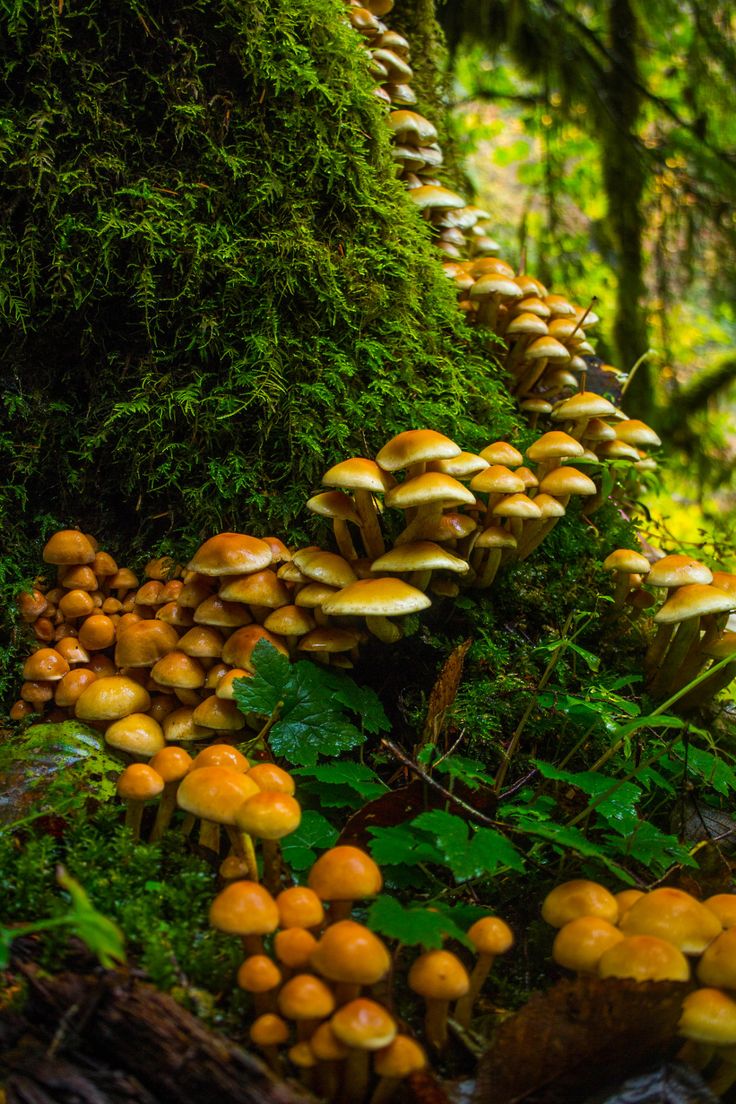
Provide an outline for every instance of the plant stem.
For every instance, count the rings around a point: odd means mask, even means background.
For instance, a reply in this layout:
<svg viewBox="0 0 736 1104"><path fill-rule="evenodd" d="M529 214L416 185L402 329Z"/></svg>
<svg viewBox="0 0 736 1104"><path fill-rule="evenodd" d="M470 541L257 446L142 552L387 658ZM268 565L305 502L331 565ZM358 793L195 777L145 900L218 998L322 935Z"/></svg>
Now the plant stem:
<svg viewBox="0 0 736 1104"><path fill-rule="evenodd" d="M514 732L503 761L499 768L494 787L494 791L497 795L501 789L510 765L511 760L517 750L523 730L537 703L539 694L549 680L555 668L564 647L567 642L567 634L574 618L574 611L570 611L563 627L560 639L542 675L537 687Z"/></svg>

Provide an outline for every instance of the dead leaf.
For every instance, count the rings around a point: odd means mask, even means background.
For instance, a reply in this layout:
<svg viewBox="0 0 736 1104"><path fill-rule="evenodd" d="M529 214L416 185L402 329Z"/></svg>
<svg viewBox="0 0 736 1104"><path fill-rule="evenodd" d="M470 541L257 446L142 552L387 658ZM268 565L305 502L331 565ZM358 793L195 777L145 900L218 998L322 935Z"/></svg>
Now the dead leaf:
<svg viewBox="0 0 736 1104"><path fill-rule="evenodd" d="M608 1083L615 1083L668 1056L674 1043L683 999L691 987L684 983L670 982L639 983L626 979L579 978L561 981L546 992L535 994L523 1008L500 1026L479 1064L474 1104L575 1104Z"/></svg>
<svg viewBox="0 0 736 1104"><path fill-rule="evenodd" d="M444 724L447 711L454 702L461 682L465 657L473 641L469 638L454 648L445 662L434 685L430 695L424 727L419 747L427 743L437 744Z"/></svg>

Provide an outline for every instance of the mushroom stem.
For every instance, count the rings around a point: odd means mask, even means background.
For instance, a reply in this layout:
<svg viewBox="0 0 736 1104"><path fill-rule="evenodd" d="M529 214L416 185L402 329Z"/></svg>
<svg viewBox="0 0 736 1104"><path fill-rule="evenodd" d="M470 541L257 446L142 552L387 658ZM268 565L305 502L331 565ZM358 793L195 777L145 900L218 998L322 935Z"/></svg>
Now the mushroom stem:
<svg viewBox="0 0 736 1104"><path fill-rule="evenodd" d="M669 648L661 662L649 686L649 691L653 697L667 696L679 668L693 643L699 640L700 626L700 617L692 617L679 623Z"/></svg>
<svg viewBox="0 0 736 1104"><path fill-rule="evenodd" d="M243 859L247 867L249 880L259 882L257 860L254 845L251 837L248 833L240 831L236 827L228 826L226 830L232 847L236 855ZM272 887L267 886L270 892Z"/></svg>
<svg viewBox="0 0 736 1104"><path fill-rule="evenodd" d="M375 559L384 554L385 546L376 508L371 491L363 489L355 489L355 506L362 523L361 534L366 553L369 558Z"/></svg>
<svg viewBox="0 0 736 1104"><path fill-rule="evenodd" d="M668 623L658 625L655 637L647 651L644 661L644 672L650 675L657 670L663 658L669 644L675 628L674 624Z"/></svg>
<svg viewBox="0 0 736 1104"><path fill-rule="evenodd" d="M395 1095L403 1079L394 1077L381 1077L370 1099L369 1104L387 1104Z"/></svg>
<svg viewBox="0 0 736 1104"><path fill-rule="evenodd" d="M140 800L128 799L126 804L125 827L130 831L134 841L139 841L142 816L145 802Z"/></svg>
<svg viewBox="0 0 736 1104"><path fill-rule="evenodd" d="M426 1005L425 1018L425 1035L430 1046L437 1050L443 1050L447 1041L447 1018L449 1006L449 1001L440 999L425 998Z"/></svg>
<svg viewBox="0 0 736 1104"><path fill-rule="evenodd" d="M266 888L274 895L279 891L281 883L282 862L280 845L277 839L262 839L261 844L263 855L263 882Z"/></svg>
<svg viewBox="0 0 736 1104"><path fill-rule="evenodd" d="M219 855L220 845L220 828L219 824L204 819L200 821L199 841L200 846L207 848Z"/></svg>
<svg viewBox="0 0 736 1104"><path fill-rule="evenodd" d="M736 676L736 660L705 678L701 683L686 695L681 698L678 704L678 710L685 711L700 707L710 700L719 692L730 684Z"/></svg>
<svg viewBox="0 0 736 1104"><path fill-rule="evenodd" d="M736 1080L736 1063L724 1060L722 1060L712 1077L707 1082L708 1087L715 1096L722 1097L729 1090Z"/></svg>
<svg viewBox="0 0 736 1104"><path fill-rule="evenodd" d="M343 1104L357 1104L357 1102L364 1101L367 1093L370 1075L369 1054L368 1050L351 1047L345 1060L343 1085L340 1099Z"/></svg>
<svg viewBox="0 0 736 1104"><path fill-rule="evenodd" d="M687 1064L699 1071L702 1071L712 1059L714 1052L714 1046L696 1041L692 1039L687 1039L675 1056L677 1061Z"/></svg>
<svg viewBox="0 0 736 1104"><path fill-rule="evenodd" d="M384 616L380 615L368 615L365 619L367 628L372 634L385 643L394 643L402 637L403 633L399 627Z"/></svg>
<svg viewBox="0 0 736 1104"><path fill-rule="evenodd" d="M491 969L496 956L489 954L480 953L470 976L470 986L468 992L456 1002L454 1012L454 1019L465 1029L469 1029L473 1006Z"/></svg>
<svg viewBox="0 0 736 1104"><path fill-rule="evenodd" d="M432 575L432 570L418 570L411 573L408 580L409 584L422 591L426 591Z"/></svg>
<svg viewBox="0 0 736 1104"><path fill-rule="evenodd" d="M490 548L485 563L481 568L478 577L474 583L474 586L479 589L489 588L494 581L499 567L501 563L502 553L502 549L498 548Z"/></svg>
<svg viewBox="0 0 736 1104"><path fill-rule="evenodd" d="M149 838L150 844L159 841L170 824L173 814L177 807L176 795L179 784L179 780L165 783L162 795L158 806L155 820Z"/></svg>
<svg viewBox="0 0 736 1104"><path fill-rule="evenodd" d="M339 518L333 518L333 531L336 543L340 553L345 560L354 560L358 559L358 554L356 550L351 536L349 530L347 521Z"/></svg>

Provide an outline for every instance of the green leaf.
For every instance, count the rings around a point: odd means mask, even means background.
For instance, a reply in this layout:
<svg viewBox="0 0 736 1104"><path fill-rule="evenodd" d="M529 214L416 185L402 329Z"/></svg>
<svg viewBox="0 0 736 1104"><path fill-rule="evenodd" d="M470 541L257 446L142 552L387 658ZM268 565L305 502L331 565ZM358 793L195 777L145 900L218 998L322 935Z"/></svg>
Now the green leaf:
<svg viewBox="0 0 736 1104"><path fill-rule="evenodd" d="M736 772L721 758L705 750L689 744L685 746L681 741L672 746L671 755L686 763L689 771L700 778L705 784L711 787L723 796L727 796L736 790Z"/></svg>
<svg viewBox="0 0 736 1104"><path fill-rule="evenodd" d="M420 815L411 822L411 827L421 829L435 836L436 844L443 856L444 862L452 871L457 881L463 881L486 874L492 874L502 867L523 870L523 857L501 832L486 828L470 828L466 822L459 817L441 810L434 810Z"/></svg>
<svg viewBox="0 0 736 1104"><path fill-rule="evenodd" d="M307 768L295 768L292 773L307 779L314 778L319 782L331 786L345 785L351 788L362 798L371 800L388 791L388 788L374 771L366 765L359 763L341 761L337 763L321 764Z"/></svg>
<svg viewBox="0 0 736 1104"><path fill-rule="evenodd" d="M563 852L572 851L584 857L596 859L627 884L633 884L633 878L619 865L613 861L602 846L591 842L578 828L558 824L553 821L519 816L516 821L517 827L532 837L536 837L547 841Z"/></svg>
<svg viewBox="0 0 736 1104"><path fill-rule="evenodd" d="M95 909L83 887L60 866L57 870L56 879L61 888L67 892L71 899L71 907L67 917L69 925L74 932L98 958L103 967L111 970L116 964L125 962L124 937L117 925Z"/></svg>
<svg viewBox="0 0 736 1104"><path fill-rule="evenodd" d="M618 782L610 777L596 772L572 772L561 770L546 762L536 760L535 765L543 777L564 782L581 790L593 798L598 799L594 811L618 830L625 831L632 830L640 823L636 807L642 795L641 788L630 782ZM601 797L609 790L613 791L607 797Z"/></svg>
<svg viewBox="0 0 736 1104"><path fill-rule="evenodd" d="M243 712L251 711L269 716L278 710L278 717L269 732L268 740L272 752L293 764L313 766L320 756L337 756L363 743L366 735L347 716L346 710L361 718L362 728L378 732L389 724L373 691L360 688L344 673L320 667L308 661L290 662L266 641L261 641L254 650L252 661L255 674L252 678L237 680L234 685L235 700Z"/></svg>
<svg viewBox="0 0 736 1104"><path fill-rule="evenodd" d="M462 929L452 920L441 912L432 909L415 906L404 907L393 897L381 894L370 906L367 922L369 928L388 938L395 939L403 944L411 946L421 946L427 949L436 949L441 948L446 937L455 939L472 949L472 944Z"/></svg>
<svg viewBox="0 0 736 1104"><path fill-rule="evenodd" d="M304 810L298 829L281 840L281 850L285 864L294 871L302 871L309 868L317 859L318 853L334 846L338 838L338 832L321 813L311 810Z"/></svg>
<svg viewBox="0 0 736 1104"><path fill-rule="evenodd" d="M370 847L370 853L379 865L391 866L416 865L423 862L436 863L443 863L443 854L433 843L423 839L417 831L407 824L389 828L371 827L367 828L373 837Z"/></svg>
<svg viewBox="0 0 736 1104"><path fill-rule="evenodd" d="M432 765L438 772L447 774L463 783L471 789L477 789L480 785L493 787L495 779L488 774L484 764L476 760L453 754Z"/></svg>
<svg viewBox="0 0 736 1104"><path fill-rule="evenodd" d="M697 862L690 854L687 847L683 846L676 837L665 833L648 821L639 821L636 827L628 832L620 842L620 846L616 847L615 837L608 837L609 842L621 853L640 862L657 876L664 874L674 863L690 867L697 867Z"/></svg>

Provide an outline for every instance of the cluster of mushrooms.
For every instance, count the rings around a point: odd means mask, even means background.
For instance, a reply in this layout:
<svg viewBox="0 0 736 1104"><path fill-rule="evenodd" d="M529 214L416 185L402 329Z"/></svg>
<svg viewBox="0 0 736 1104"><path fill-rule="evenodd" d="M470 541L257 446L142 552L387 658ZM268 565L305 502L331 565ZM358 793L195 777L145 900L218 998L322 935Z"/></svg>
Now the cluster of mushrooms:
<svg viewBox="0 0 736 1104"><path fill-rule="evenodd" d="M584 357L596 352L585 334L600 322L592 303L585 308L570 302L563 294L550 294L542 281L498 256L500 248L492 233L490 212L468 203L464 197L445 187L436 175L444 159L434 123L411 108L417 101L411 86L410 43L381 20L393 9L393 0L349 0L347 18L363 40L370 57L370 69L376 80L376 96L385 104L398 176L424 219L429 223L444 260L444 271L457 289L459 307L470 324L488 329L507 345L502 361L510 378L510 388L535 426L539 417L550 414L554 403L565 394L585 389L588 367ZM660 443L654 431L638 423L635 437L606 438L602 454L610 458L631 460L641 471L652 471L657 465L645 450ZM615 367L601 366L615 384L620 376Z"/></svg>
<svg viewBox="0 0 736 1104"><path fill-rule="evenodd" d="M599 883L579 879L558 885L544 900L542 914L545 921L558 930L553 943L553 960L559 965L578 974L610 978L629 978L640 982L665 981L692 982L694 974L700 987L685 995L678 1033L687 1040L678 1057L700 1069L706 1069L714 1058L718 1059L708 1085L716 1095L723 1095L736 1080L736 1001L732 994L736 987L736 894L717 894L701 902L679 888L661 887L647 893L630 888L614 895Z"/></svg>
<svg viewBox="0 0 736 1104"><path fill-rule="evenodd" d="M684 688L710 666L717 669L681 698L680 709L701 706L729 684L736 674L736 632L727 628L730 616L736 608L736 574L714 570L685 554L666 555L651 563L640 551L619 548L606 557L603 566L615 576L614 601L617 610L628 610L633 617L656 605L656 597L645 586L666 591L666 597L653 616L656 632L645 656L644 667L649 691L654 698L667 698ZM720 665L731 656L733 662Z"/></svg>
<svg viewBox="0 0 736 1104"><path fill-rule="evenodd" d="M60 530L46 543L42 559L58 571L52 586L42 579L17 598L21 619L31 626L38 645L24 666L20 698L11 709L13 720L50 707L49 720L65 719L72 711L81 721L110 724L146 713L168 741L181 742L242 730L246 722L233 701L233 680L252 674L251 655L258 641L266 639L283 653L349 668L368 635L390 644L402 636L401 617L427 609L435 598L454 598L462 588L488 589L502 563L529 556L564 514L572 496L600 499L600 485L573 463L596 461L603 433L629 432L635 423L617 418L616 408L601 396L583 392L558 404L551 415L562 428L545 433L527 449L526 458L511 444L498 440L474 455L434 430L409 430L389 440L374 458L354 457L332 466L322 478L326 489L309 498L307 508L329 520L339 553L312 546L291 552L280 539L221 532L204 543L184 570L166 557L147 564L143 585L129 568L123 568L89 536L75 530ZM108 738L128 740L116 728Z"/></svg>
<svg viewBox="0 0 736 1104"><path fill-rule="evenodd" d="M382 888L381 870L364 850L342 844L323 853L310 869L306 883L270 892L256 881L241 878L226 885L211 904L210 921L215 928L240 938L246 956L237 973L237 984L252 995L254 1018L250 1025L250 1039L277 1073L283 1073L285 1057L303 1081L324 1099L382 1104L393 1097L402 1079L426 1065L425 1050L397 1021L391 988L392 955L384 942L366 926L352 919L353 904L373 898ZM467 934L478 956L470 973L457 955L444 949L423 952L413 962L408 973L408 988L424 1001L424 1042L435 1054L447 1046L449 1015L467 1029L478 996L496 957L512 948L513 935L502 919L488 915L475 922Z"/></svg>

